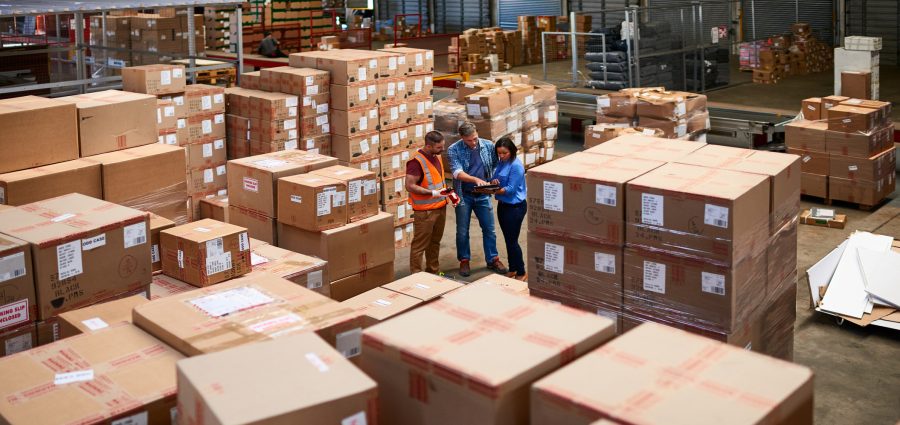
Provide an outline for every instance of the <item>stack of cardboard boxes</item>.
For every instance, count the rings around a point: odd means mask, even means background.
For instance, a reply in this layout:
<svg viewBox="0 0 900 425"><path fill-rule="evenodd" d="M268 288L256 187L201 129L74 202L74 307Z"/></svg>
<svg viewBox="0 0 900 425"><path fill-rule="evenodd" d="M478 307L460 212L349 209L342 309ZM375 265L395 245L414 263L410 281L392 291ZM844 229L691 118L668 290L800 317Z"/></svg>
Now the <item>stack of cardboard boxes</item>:
<svg viewBox="0 0 900 425"><path fill-rule="evenodd" d="M451 72L467 72L471 74L481 74L496 70L505 71L523 63L522 48L522 33L518 31L505 31L501 28L467 29L461 36L451 38L448 61Z"/></svg>
<svg viewBox="0 0 900 425"><path fill-rule="evenodd" d="M630 134L528 172L529 194L529 269L531 294L620 319L620 332L646 321L656 321L780 357L790 357L794 309L787 307L795 301L797 214L799 210L799 160L796 156L715 146Z"/></svg>
<svg viewBox="0 0 900 425"><path fill-rule="evenodd" d="M813 35L809 24L803 23L797 23L792 25L792 34L777 36L763 42L741 43L741 69L752 70L754 83L765 84L774 84L789 76L801 76L825 71L831 67L832 61L832 52L828 45L820 41Z"/></svg>
<svg viewBox="0 0 900 425"><path fill-rule="evenodd" d="M194 21L194 34L188 33L188 16L182 9L176 13L172 9L171 13L153 14L140 14L130 17L131 49L147 52L148 53L132 53L131 66L164 63L183 54L188 54L189 37L193 36L196 53L204 51L205 39L205 32L203 15L195 14L190 15Z"/></svg>
<svg viewBox="0 0 900 425"><path fill-rule="evenodd" d="M881 38L871 37L850 36L845 38L844 47L834 48L834 64L835 68L834 85L836 94L854 98L880 100L880 52L883 43ZM849 83L851 87L844 87Z"/></svg>
<svg viewBox="0 0 900 425"><path fill-rule="evenodd" d="M687 92L667 91L661 88L640 88L636 89L623 89L619 92L597 97L598 108L596 118L596 123L614 127L627 128L639 126L645 129L657 129L662 131L666 138L704 141L710 125L706 96ZM655 130L649 130L644 134L652 136Z"/></svg>
<svg viewBox="0 0 900 425"><path fill-rule="evenodd" d="M127 16L106 16L105 29L104 26L104 16L92 16L90 19L90 44L96 46L103 46L122 50L97 50L92 56L94 61L120 68L132 65L131 58L131 51L132 47L131 36L131 18Z"/></svg>
<svg viewBox="0 0 900 425"><path fill-rule="evenodd" d="M227 153L225 143L226 134L225 113L225 93L222 87L199 84L185 86L185 103L187 107L187 125L188 139L184 146L187 160L186 169L186 176L188 187L188 193L191 199L191 217L199 217L199 200L227 194L227 184L226 169Z"/></svg>
<svg viewBox="0 0 900 425"><path fill-rule="evenodd" d="M237 21L237 15L234 14L234 10L209 8L204 8L203 25L205 29L205 46L207 50L231 52L235 52L235 46L231 39L232 30L240 30L240 25Z"/></svg>
<svg viewBox="0 0 900 425"><path fill-rule="evenodd" d="M299 100L295 106L296 127L293 132L288 131L288 143L285 143L283 149L299 149L326 155L331 155L331 143L329 119L330 105L330 76L328 72L309 68L298 68L286 66L260 70L259 86L262 91L279 92L297 96ZM282 149L280 143L278 147L273 146L271 150L260 149L254 150L251 145L251 154L258 154ZM257 130L253 129L250 134Z"/></svg>
<svg viewBox="0 0 900 425"><path fill-rule="evenodd" d="M522 33L523 49L523 64L534 64L542 62L542 49L541 45L542 31L538 25L537 17L533 16L518 16L518 30Z"/></svg>
<svg viewBox="0 0 900 425"><path fill-rule="evenodd" d="M790 152L802 156L802 187L803 194L828 200L837 200L851 202L870 207L877 205L895 189L896 156L893 141L894 128L890 119L892 108L890 103L870 100L852 99L841 96L820 97L803 100L802 119L786 126L786 144Z"/></svg>

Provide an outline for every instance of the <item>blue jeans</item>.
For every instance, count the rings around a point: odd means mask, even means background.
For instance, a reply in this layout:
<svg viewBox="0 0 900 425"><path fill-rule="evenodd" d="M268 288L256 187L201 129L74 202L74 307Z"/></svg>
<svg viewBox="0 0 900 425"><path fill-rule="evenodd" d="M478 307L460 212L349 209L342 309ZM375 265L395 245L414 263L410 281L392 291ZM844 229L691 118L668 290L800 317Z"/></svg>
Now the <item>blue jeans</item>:
<svg viewBox="0 0 900 425"><path fill-rule="evenodd" d="M498 221L503 234L508 254L508 266L510 272L516 272L516 276L523 276L526 272L523 257L523 253L518 241L521 231L521 227L527 212L527 204L525 200L517 204L508 204L501 202L498 205Z"/></svg>
<svg viewBox="0 0 900 425"><path fill-rule="evenodd" d="M486 195L461 194L462 201L459 206L455 208L456 218L456 238L457 256L459 261L470 260L471 256L469 236L469 228L473 210L482 230L485 259L489 263L498 256L492 206L491 197Z"/></svg>

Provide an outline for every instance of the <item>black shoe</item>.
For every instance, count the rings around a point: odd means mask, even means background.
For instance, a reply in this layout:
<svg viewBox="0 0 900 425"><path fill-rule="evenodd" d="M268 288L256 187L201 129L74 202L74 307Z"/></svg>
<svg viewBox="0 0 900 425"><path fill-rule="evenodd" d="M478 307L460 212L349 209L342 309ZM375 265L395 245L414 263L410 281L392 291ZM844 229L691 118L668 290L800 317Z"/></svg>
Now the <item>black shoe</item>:
<svg viewBox="0 0 900 425"><path fill-rule="evenodd" d="M500 257L495 257L493 261L486 267L496 273L500 274L504 274L508 273L508 269L504 265L499 258Z"/></svg>

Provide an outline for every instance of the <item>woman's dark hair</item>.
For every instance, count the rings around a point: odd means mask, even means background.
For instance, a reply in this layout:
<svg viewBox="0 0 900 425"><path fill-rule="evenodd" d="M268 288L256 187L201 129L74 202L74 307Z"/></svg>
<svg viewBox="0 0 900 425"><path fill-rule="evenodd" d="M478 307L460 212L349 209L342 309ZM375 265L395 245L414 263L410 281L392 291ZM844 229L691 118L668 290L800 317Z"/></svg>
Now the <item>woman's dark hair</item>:
<svg viewBox="0 0 900 425"><path fill-rule="evenodd" d="M517 154L517 148L513 142L508 136L504 136L498 140L495 144L495 149L502 147L507 149L510 153L511 161L515 161Z"/></svg>

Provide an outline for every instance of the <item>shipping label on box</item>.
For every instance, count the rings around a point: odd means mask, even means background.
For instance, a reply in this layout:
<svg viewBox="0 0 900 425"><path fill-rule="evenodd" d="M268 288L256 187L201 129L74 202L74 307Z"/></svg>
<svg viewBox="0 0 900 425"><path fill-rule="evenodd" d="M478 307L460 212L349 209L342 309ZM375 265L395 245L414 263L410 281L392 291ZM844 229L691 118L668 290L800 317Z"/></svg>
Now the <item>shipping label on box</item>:
<svg viewBox="0 0 900 425"><path fill-rule="evenodd" d="M165 65L158 64L154 65L147 65L122 68L123 90L130 92L158 95L184 92L186 87L186 74L183 65Z"/></svg>
<svg viewBox="0 0 900 425"><path fill-rule="evenodd" d="M314 231L319 231L342 226L348 222L347 213L347 184L342 181L314 174L295 175L278 179L278 221L302 229Z"/></svg>
<svg viewBox="0 0 900 425"><path fill-rule="evenodd" d="M347 136L351 136L359 134L368 133L379 130L381 126L379 119L379 108L373 107L350 110L331 109L330 114L331 131L333 135ZM399 118L399 111L395 115ZM394 115L389 115L393 118Z"/></svg>
<svg viewBox="0 0 900 425"><path fill-rule="evenodd" d="M336 85L331 86L331 95L332 108L337 109L346 110L356 108L372 107L378 104L379 98L379 87L381 82L376 83L375 81L352 86Z"/></svg>
<svg viewBox="0 0 900 425"><path fill-rule="evenodd" d="M211 285L248 273L251 269L249 236L244 228L208 219L204 219L188 224L161 231L161 251L164 274L200 287Z"/></svg>

